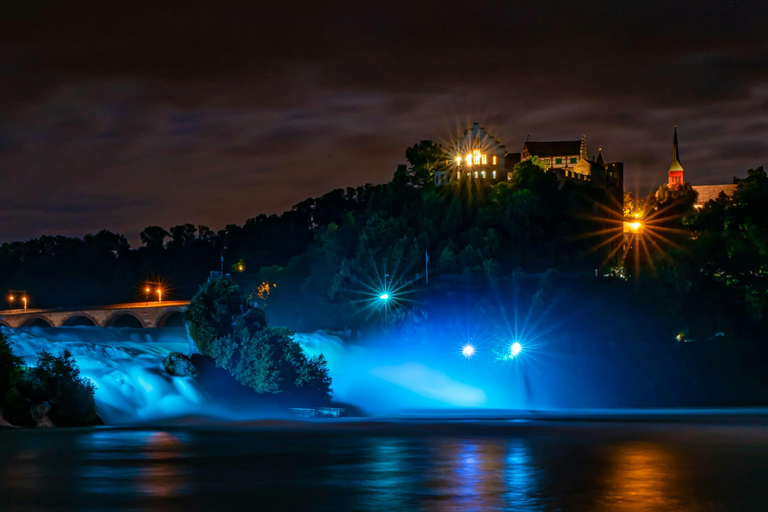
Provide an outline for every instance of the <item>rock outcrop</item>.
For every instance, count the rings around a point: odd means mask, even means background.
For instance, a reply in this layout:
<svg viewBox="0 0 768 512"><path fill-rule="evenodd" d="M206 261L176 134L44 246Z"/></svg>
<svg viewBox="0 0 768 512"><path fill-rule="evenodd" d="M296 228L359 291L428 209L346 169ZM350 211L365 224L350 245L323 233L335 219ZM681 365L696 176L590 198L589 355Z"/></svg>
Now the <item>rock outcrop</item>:
<svg viewBox="0 0 768 512"><path fill-rule="evenodd" d="M162 361L164 367L169 374L173 376L190 377L195 377L198 375L198 371L192 362L190 358L178 352L171 352Z"/></svg>
<svg viewBox="0 0 768 512"><path fill-rule="evenodd" d="M12 425L5 420L2 415L2 413L0 410L0 427L13 427L13 425Z"/></svg>
<svg viewBox="0 0 768 512"><path fill-rule="evenodd" d="M41 428L51 428L55 426L51 420L47 416L50 411L51 407L48 403L42 403L40 404L32 405L30 409L30 413L32 417L36 423L36 427Z"/></svg>

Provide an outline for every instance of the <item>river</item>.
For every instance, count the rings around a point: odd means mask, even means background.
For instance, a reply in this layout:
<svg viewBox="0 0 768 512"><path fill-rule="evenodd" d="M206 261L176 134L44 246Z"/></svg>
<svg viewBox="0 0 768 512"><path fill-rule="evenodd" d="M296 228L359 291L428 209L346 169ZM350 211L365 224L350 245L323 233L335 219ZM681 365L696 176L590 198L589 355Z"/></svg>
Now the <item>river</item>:
<svg viewBox="0 0 768 512"><path fill-rule="evenodd" d="M670 421L638 421L633 417L618 421L492 420L434 421L424 420L276 422L194 425L173 424L162 427L41 430L0 430L0 502L4 511L66 510L89 511L138 510L178 511L201 510L346 510L433 511L502 510L525 511L758 511L768 509L768 429L765 417L724 418L712 416Z"/></svg>

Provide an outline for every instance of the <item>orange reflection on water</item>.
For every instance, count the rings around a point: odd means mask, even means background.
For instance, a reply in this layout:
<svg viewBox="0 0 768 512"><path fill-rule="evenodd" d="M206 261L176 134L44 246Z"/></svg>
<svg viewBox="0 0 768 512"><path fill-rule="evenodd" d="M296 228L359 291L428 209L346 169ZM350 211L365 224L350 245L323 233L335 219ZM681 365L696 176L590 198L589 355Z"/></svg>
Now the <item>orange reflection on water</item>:
<svg viewBox="0 0 768 512"><path fill-rule="evenodd" d="M138 476L138 485L139 491L150 496L163 497L175 496L180 494L183 484L182 476L179 463L175 461L180 455L182 444L179 438L167 432L154 432L147 436L147 441L145 447L145 455L149 460L141 469Z"/></svg>
<svg viewBox="0 0 768 512"><path fill-rule="evenodd" d="M602 502L602 510L641 512L647 511L684 512L696 511L698 508L685 493L686 485L686 473L683 468L682 460L671 449L652 443L630 443L618 447L610 463L611 470L607 482L607 491Z"/></svg>

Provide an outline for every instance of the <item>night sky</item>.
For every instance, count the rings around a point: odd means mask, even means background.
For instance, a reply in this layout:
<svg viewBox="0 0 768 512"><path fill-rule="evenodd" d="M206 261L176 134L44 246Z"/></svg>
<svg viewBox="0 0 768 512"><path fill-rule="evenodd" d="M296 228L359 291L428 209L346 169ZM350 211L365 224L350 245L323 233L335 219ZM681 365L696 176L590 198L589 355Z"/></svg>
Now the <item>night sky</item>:
<svg viewBox="0 0 768 512"><path fill-rule="evenodd" d="M51 234L80 236L106 228L126 235L133 243L146 225L204 224L216 229L264 213L280 213L300 201L336 188L388 181L404 158L405 148L425 138L445 143L476 120L513 151L519 151L528 134L532 140L575 140L586 134L590 155L602 144L606 161L624 161L627 189L645 191L664 182L671 155L672 127L678 121L681 156L687 180L695 184L731 183L732 177L768 162L768 1L712 2L433 2L309 2L97 2L24 0L0 5L0 243Z"/></svg>

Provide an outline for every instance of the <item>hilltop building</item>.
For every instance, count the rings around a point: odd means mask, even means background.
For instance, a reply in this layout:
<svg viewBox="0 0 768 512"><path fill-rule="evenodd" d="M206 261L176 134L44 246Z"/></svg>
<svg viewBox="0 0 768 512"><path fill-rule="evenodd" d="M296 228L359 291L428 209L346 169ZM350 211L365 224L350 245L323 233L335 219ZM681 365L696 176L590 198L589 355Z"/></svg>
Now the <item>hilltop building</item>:
<svg viewBox="0 0 768 512"><path fill-rule="evenodd" d="M587 159L586 148L586 140L584 135L580 141L564 141L542 142L525 141L521 154L521 162L535 156L551 169L570 169L582 159Z"/></svg>
<svg viewBox="0 0 768 512"><path fill-rule="evenodd" d="M542 162L555 174L562 185L570 181L579 182L586 186L606 189L621 202L623 198L623 163L617 162L605 164L601 148L596 158L587 158L586 137L573 141L525 141L520 153L508 153L503 143L488 133L478 123L474 123L472 128L465 130L460 138L449 147L445 170L434 172L435 185L443 185L450 179L488 181L492 183L511 179L514 166L523 161L536 157Z"/></svg>
<svg viewBox="0 0 768 512"><path fill-rule="evenodd" d="M490 180L494 182L506 180L515 163L508 161L505 146L497 139L485 131L478 123L474 123L471 129L465 130L460 138L451 145L448 150L448 155L453 155L452 159L446 160L446 166L448 170L435 172L435 184L440 185L444 184L447 179L473 179Z"/></svg>
<svg viewBox="0 0 768 512"><path fill-rule="evenodd" d="M692 187L698 194L694 207L696 210L703 208L706 203L717 199L721 192L726 194L729 198L733 196L737 188L737 184L727 184L723 185L714 185L694 186Z"/></svg>
<svg viewBox="0 0 768 512"><path fill-rule="evenodd" d="M723 184L719 185L705 185L691 186L699 194L694 205L695 209L701 209L707 202L717 199L721 192L730 197L735 193L737 185L733 184ZM668 181L667 185L670 189L682 186L684 182L684 170L679 158L679 151L677 129L676 123L674 129L672 155L672 160L668 172Z"/></svg>
<svg viewBox="0 0 768 512"><path fill-rule="evenodd" d="M668 187L671 188L681 187L684 182L684 170L679 160L678 138L675 123L673 141L673 151L672 160L668 172Z"/></svg>

